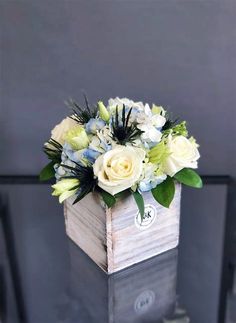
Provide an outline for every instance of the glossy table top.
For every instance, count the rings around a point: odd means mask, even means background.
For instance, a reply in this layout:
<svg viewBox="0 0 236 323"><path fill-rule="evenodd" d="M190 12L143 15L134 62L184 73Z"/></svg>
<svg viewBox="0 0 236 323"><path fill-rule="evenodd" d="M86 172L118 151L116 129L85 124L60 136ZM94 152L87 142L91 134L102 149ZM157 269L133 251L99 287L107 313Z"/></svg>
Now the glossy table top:
<svg viewBox="0 0 236 323"><path fill-rule="evenodd" d="M222 297L222 274L225 238L224 234L226 217L227 195L227 185L223 182L206 184L202 190L184 189L182 200L180 244L177 248L109 276L100 269L66 236L65 232L62 206L50 194L50 186L34 184L0 185L0 195L2 199L0 237L0 277L1 281L0 322L13 323L23 322L42 323L119 323L133 322L142 323L166 322L223 323L224 301Z"/></svg>

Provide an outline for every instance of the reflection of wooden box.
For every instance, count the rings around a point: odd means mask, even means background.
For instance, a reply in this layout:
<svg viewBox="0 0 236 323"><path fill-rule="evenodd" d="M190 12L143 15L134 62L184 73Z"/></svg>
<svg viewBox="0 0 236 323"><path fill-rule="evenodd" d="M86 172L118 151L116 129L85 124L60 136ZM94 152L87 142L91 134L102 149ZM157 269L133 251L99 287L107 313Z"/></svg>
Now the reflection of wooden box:
<svg viewBox="0 0 236 323"><path fill-rule="evenodd" d="M69 237L87 254L92 258L95 263L108 273L112 273L173 248L178 245L181 186L176 183L176 193L169 209L160 206L153 198L151 193L144 193L145 209L145 218L142 223L140 217L137 211L137 207L131 195L116 203L115 207L108 209L101 203L100 196L94 193L89 194L77 204L72 205L72 200L67 200L64 207L66 230Z"/></svg>
<svg viewBox="0 0 236 323"><path fill-rule="evenodd" d="M82 323L129 323L156 322L170 315L174 311L176 300L177 250L177 248L163 254L135 265L115 274L108 276L103 272L78 248L74 244L70 243L70 250L71 268L68 274L69 279L68 300L69 307L64 309L65 323L77 322L76 317Z"/></svg>

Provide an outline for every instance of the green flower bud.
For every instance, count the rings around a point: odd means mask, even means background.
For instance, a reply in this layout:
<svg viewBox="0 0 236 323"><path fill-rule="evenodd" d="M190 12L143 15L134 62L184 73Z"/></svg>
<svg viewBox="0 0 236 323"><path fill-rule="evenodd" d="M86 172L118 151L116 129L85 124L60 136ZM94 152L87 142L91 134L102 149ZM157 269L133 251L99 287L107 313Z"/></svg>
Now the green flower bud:
<svg viewBox="0 0 236 323"><path fill-rule="evenodd" d="M165 116L165 111L162 106L158 106L154 104L152 106L152 112L155 116L155 114L159 114L163 116Z"/></svg>
<svg viewBox="0 0 236 323"><path fill-rule="evenodd" d="M102 101L100 101L98 102L99 114L100 118L104 120L106 122L108 122L110 118L110 114L105 106Z"/></svg>
<svg viewBox="0 0 236 323"><path fill-rule="evenodd" d="M78 189L79 181L78 179L71 178L69 179L63 179L57 182L56 184L52 185L52 187L54 190L52 193L53 196L59 196L59 202L61 203L66 199L75 194Z"/></svg>
<svg viewBox="0 0 236 323"><path fill-rule="evenodd" d="M65 135L65 141L70 144L73 149L76 150L80 150L86 148L89 144L89 139L85 130L83 126L79 125L77 125L68 131Z"/></svg>

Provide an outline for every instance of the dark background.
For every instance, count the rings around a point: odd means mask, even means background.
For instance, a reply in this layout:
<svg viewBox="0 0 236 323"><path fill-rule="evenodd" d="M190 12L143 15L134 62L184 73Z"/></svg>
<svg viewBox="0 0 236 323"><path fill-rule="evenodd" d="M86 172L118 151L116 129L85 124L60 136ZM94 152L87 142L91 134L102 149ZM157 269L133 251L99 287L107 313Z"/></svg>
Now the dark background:
<svg viewBox="0 0 236 323"><path fill-rule="evenodd" d="M81 90L85 90L92 102L117 96L157 103L169 108L175 116L188 121L191 132L199 140L201 153L200 172L207 174L235 174L236 164L235 160L236 88L236 0L141 0L78 1L72 0L10 1L0 0L1 55L0 156L0 174L37 174L46 161L41 150L42 143L49 138L51 128L69 113L63 102L70 97L82 100Z"/></svg>
<svg viewBox="0 0 236 323"><path fill-rule="evenodd" d="M236 0L120 0L96 1L54 0L12 1L0 0L0 175L37 174L47 161L40 148L49 137L51 128L69 113L64 101L70 97L83 101L81 91L85 90L91 102L117 96L157 103L166 107L177 117L188 121L190 131L200 143L200 173L205 174L223 174L236 176L235 140L236 135ZM64 268L57 261L67 255L66 240L61 206L50 195L50 188L46 186L1 186L1 191L10 195L10 208L19 261L25 300L28 305L29 316L34 323L43 319L44 311L50 311L59 280L64 274ZM182 285L184 303L191 309L193 318L203 323L203 318L207 318L207 323L215 323L218 303L217 294L220 288L221 263L223 251L224 227L227 194L225 185L209 185L200 190L185 189L183 193L181 234L180 281ZM190 287L201 300L198 305L188 294ZM199 285L200 278L205 282Z"/></svg>

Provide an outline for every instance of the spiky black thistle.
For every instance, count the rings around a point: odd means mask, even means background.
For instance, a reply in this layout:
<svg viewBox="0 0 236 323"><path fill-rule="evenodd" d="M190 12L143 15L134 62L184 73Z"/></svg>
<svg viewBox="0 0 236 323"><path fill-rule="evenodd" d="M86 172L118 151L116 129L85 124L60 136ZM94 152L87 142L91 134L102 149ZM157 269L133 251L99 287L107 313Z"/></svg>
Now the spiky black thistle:
<svg viewBox="0 0 236 323"><path fill-rule="evenodd" d="M65 103L72 109L73 113L73 114L71 117L72 119L76 121L80 124L84 124L88 122L91 118L95 118L97 115L97 106L90 106L87 98L85 94L84 97L85 103L85 107L81 107L77 102L72 99L71 99Z"/></svg>
<svg viewBox="0 0 236 323"><path fill-rule="evenodd" d="M121 122L120 123L118 111L118 105L116 108L115 119L113 116L112 119L112 136L114 140L118 141L121 145L125 145L128 142L132 143L138 137L142 134L142 131L135 126L137 125L133 124L129 125L129 121L131 114L132 110L131 106L126 116L125 109L125 105L123 105L122 112Z"/></svg>
<svg viewBox="0 0 236 323"><path fill-rule="evenodd" d="M48 157L54 164L59 163L61 163L61 156L63 148L61 144L55 140L51 138L44 144L43 150L44 152Z"/></svg>
<svg viewBox="0 0 236 323"><path fill-rule="evenodd" d="M163 132L164 131L168 130L174 127L178 121L178 118L173 120L171 116L167 114L166 117L166 122L162 128Z"/></svg>
<svg viewBox="0 0 236 323"><path fill-rule="evenodd" d="M90 192L94 190L97 184L97 180L94 176L93 168L91 164L86 165L82 165L75 162L74 161L75 166L74 167L62 164L60 165L63 167L69 170L70 170L70 175L60 178L63 179L70 178L79 180L79 184L72 188L71 190L73 190L77 189L76 196L77 194L77 196L73 203L74 204L78 202L85 196Z"/></svg>

